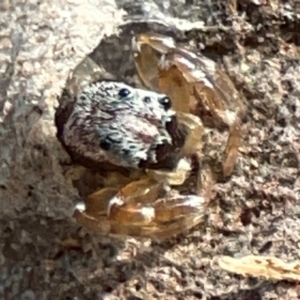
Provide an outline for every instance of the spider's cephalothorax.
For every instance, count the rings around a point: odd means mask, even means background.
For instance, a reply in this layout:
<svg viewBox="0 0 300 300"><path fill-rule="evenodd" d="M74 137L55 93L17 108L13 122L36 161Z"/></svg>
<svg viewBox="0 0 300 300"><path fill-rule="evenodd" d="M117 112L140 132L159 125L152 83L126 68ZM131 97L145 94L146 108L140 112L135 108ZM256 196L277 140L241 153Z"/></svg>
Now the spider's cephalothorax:
<svg viewBox="0 0 300 300"><path fill-rule="evenodd" d="M103 187L88 196L76 207L73 215L79 224L96 232L163 239L185 231L200 223L206 213L206 208L214 194L215 178L203 147L206 133L202 122L203 112L208 112L213 120L212 125L225 124L229 129L229 136L224 150L223 173L226 177L231 174L237 160L241 138L240 123L245 110L243 103L229 76L222 71L215 62L176 43L172 38L153 33L144 33L133 37L133 54L139 77L146 86L156 92L139 89L120 82L101 80L80 88L75 75L59 100L60 104L56 113L57 136L74 161L96 171L103 179ZM181 187L189 193L180 193Z"/></svg>
<svg viewBox="0 0 300 300"><path fill-rule="evenodd" d="M182 144L182 135L178 128L175 113L171 108L171 101L166 95L131 87L124 83L112 81L99 81L90 84L81 89L74 98L72 108L61 132L61 138L66 148L80 156L100 162L105 161L123 167L138 168L142 167L153 168L157 167L171 169L176 165L175 152Z"/></svg>

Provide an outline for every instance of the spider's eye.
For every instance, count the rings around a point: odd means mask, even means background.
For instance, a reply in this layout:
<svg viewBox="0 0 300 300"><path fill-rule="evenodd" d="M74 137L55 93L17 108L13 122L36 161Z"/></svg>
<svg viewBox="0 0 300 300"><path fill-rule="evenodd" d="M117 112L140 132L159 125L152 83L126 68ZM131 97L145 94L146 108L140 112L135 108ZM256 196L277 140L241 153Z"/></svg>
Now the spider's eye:
<svg viewBox="0 0 300 300"><path fill-rule="evenodd" d="M171 109L170 108L172 107L172 103L170 99L171 98L165 97L161 98L160 101L159 99L160 105L161 103L165 110Z"/></svg>
<svg viewBox="0 0 300 300"><path fill-rule="evenodd" d="M151 104L151 98L149 97L145 97L144 100L144 102L149 104L150 102Z"/></svg>
<svg viewBox="0 0 300 300"><path fill-rule="evenodd" d="M120 98L124 98L128 96L130 93L130 91L128 89L124 88L120 90L118 94L120 97Z"/></svg>
<svg viewBox="0 0 300 300"><path fill-rule="evenodd" d="M104 139L100 141L100 145L99 145L101 149L103 149L105 151L109 151L111 147L111 144L109 140L108 139Z"/></svg>

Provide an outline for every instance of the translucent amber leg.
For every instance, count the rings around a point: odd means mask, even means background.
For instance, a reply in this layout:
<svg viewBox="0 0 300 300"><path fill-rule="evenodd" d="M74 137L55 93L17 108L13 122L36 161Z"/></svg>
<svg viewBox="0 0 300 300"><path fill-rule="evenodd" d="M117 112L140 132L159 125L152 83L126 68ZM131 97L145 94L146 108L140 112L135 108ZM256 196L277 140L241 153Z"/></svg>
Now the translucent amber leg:
<svg viewBox="0 0 300 300"><path fill-rule="evenodd" d="M241 142L241 133L239 128L236 124L230 128L229 135L226 146L224 155L223 164L223 174L226 176L230 176L233 171L234 167L236 163L239 151L239 147Z"/></svg>
<svg viewBox="0 0 300 300"><path fill-rule="evenodd" d="M114 189L107 188L93 194L87 198L85 206L78 206L74 214L75 219L82 225L97 232L142 237L148 237L160 239L166 238L187 230L199 223L202 218L205 211L205 200L203 197L194 195L180 195L167 191L165 196L158 199L159 193L163 192L163 185L149 178L130 183L117 193Z"/></svg>

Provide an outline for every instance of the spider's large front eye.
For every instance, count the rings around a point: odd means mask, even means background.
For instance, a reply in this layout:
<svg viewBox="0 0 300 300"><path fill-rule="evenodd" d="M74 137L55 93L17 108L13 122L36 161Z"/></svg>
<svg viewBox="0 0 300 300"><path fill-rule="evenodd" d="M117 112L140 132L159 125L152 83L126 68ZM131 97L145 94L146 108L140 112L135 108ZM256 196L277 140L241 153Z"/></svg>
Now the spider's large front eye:
<svg viewBox="0 0 300 300"><path fill-rule="evenodd" d="M161 103L165 110L166 110L170 109L172 106L172 104L171 99L167 97L164 97L160 99L160 101L159 99L160 105Z"/></svg>
<svg viewBox="0 0 300 300"><path fill-rule="evenodd" d="M122 88L119 92L118 94L120 98L124 98L128 96L130 93L130 91L128 89L124 88Z"/></svg>

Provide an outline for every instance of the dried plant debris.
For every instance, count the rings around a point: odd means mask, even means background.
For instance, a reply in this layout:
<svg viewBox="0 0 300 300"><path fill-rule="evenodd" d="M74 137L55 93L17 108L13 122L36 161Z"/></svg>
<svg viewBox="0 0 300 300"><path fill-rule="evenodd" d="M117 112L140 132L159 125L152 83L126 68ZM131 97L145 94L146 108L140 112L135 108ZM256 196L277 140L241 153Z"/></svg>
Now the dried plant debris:
<svg viewBox="0 0 300 300"><path fill-rule="evenodd" d="M223 269L229 272L235 273L244 276L264 277L269 280L288 280L300 282L300 261L290 262L285 262L278 258L270 256L260 256L250 255L240 258L235 258L227 256L221 257L218 261L219 266Z"/></svg>

